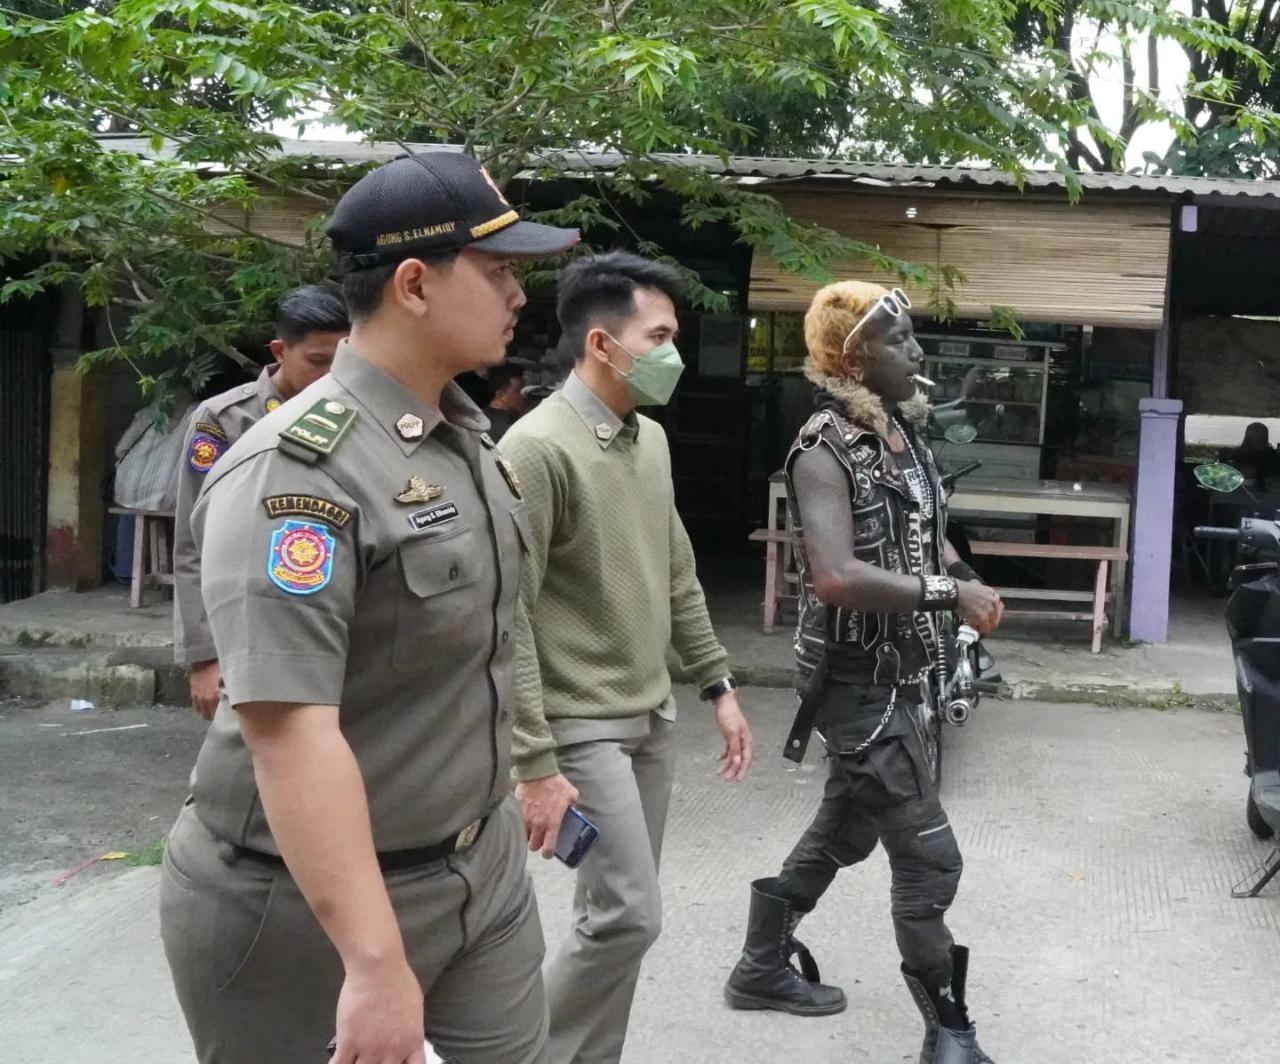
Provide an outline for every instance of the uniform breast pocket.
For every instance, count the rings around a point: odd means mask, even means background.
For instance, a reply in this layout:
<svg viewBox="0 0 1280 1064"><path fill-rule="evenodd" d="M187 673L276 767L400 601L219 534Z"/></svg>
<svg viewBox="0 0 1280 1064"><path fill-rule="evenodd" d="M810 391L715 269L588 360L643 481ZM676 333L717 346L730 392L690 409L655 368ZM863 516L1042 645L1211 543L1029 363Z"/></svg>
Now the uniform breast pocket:
<svg viewBox="0 0 1280 1064"><path fill-rule="evenodd" d="M393 660L396 667L408 671L419 671L434 658L458 653L461 642L475 636L478 625L474 624L478 590L485 565L492 566L492 554L472 529L463 528L442 534L429 535L401 546L396 554L403 581L398 594L397 621L394 634Z"/></svg>

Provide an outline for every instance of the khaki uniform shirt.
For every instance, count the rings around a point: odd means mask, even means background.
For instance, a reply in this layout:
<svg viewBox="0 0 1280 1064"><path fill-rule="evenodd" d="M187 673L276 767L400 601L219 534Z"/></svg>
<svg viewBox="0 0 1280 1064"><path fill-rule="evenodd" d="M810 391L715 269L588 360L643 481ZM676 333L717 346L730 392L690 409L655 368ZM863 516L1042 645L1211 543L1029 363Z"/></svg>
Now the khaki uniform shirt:
<svg viewBox="0 0 1280 1064"><path fill-rule="evenodd" d="M211 830L236 845L278 853L268 830L234 706L261 700L335 705L366 784L375 845L380 852L435 844L486 814L508 793L513 720L514 624L520 561L528 547L528 524L516 485L484 434L488 422L458 386L449 384L436 410L342 342L330 374L253 427L217 464L197 504L192 523L203 558L202 590L226 690L195 767L195 810ZM330 441L327 455L299 447L295 439Z"/></svg>
<svg viewBox="0 0 1280 1064"><path fill-rule="evenodd" d="M192 510L208 473L223 452L268 412L282 403L274 381L277 366L273 364L263 369L256 382L237 386L199 404L190 418L177 474L177 494L173 551L174 589L174 644L176 662L188 665L216 658L200 591L200 555L190 525Z"/></svg>

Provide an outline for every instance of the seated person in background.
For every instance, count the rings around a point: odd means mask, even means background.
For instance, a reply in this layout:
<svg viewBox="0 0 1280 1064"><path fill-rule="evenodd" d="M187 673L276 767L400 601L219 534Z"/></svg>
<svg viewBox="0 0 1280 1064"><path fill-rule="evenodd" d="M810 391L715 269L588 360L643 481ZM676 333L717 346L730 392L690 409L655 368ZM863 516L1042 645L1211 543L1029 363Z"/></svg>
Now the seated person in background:
<svg viewBox="0 0 1280 1064"><path fill-rule="evenodd" d="M1267 425L1261 422L1253 422L1247 426L1241 444L1233 450L1227 451L1220 456L1222 460L1231 464L1245 476L1246 482L1261 490L1266 490L1268 477L1280 472L1280 459L1269 443L1269 431Z"/></svg>
<svg viewBox="0 0 1280 1064"><path fill-rule="evenodd" d="M485 413L491 424L489 434L496 442L526 411L526 401L523 389L525 384L524 370L520 365L505 362L492 368L487 376L492 395L485 409Z"/></svg>

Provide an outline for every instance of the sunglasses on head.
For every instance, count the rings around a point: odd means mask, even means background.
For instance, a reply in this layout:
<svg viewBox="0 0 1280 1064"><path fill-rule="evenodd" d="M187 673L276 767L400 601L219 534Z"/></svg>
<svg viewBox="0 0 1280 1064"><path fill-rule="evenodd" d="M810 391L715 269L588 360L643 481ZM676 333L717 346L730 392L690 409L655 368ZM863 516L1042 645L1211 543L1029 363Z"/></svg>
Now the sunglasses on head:
<svg viewBox="0 0 1280 1064"><path fill-rule="evenodd" d="M910 300L904 291L899 287L895 287L889 292L877 299L852 328L846 337L843 346L843 351L847 353L849 343L859 330L872 316L877 310L882 309L895 318L909 310L912 305Z"/></svg>

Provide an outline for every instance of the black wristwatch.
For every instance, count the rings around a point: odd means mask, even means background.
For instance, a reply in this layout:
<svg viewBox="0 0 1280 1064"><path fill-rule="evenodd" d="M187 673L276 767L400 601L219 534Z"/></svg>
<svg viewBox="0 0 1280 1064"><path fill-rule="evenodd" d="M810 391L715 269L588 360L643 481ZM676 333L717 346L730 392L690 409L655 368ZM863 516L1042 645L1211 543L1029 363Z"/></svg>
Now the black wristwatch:
<svg viewBox="0 0 1280 1064"><path fill-rule="evenodd" d="M700 698L705 701L711 701L737 689L737 682L731 674L702 689L700 693Z"/></svg>

